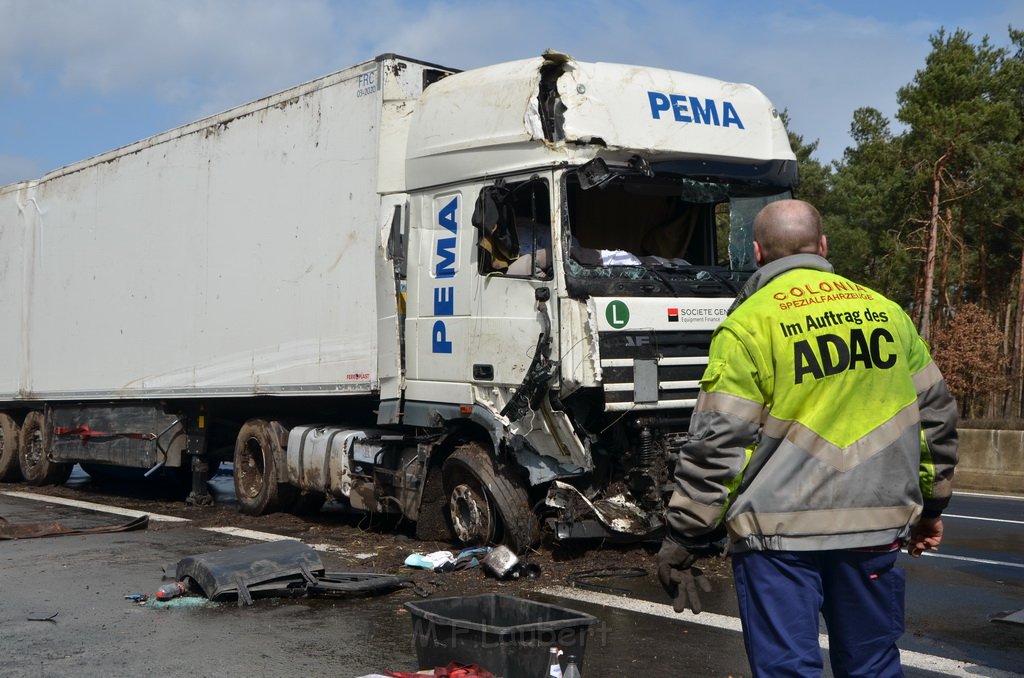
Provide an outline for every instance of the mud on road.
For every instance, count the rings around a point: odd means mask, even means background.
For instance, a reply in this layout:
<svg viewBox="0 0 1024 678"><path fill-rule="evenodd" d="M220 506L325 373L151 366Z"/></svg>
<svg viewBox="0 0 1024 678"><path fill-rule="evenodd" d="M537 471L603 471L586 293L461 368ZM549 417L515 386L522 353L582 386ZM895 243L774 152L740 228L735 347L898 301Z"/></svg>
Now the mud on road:
<svg viewBox="0 0 1024 678"><path fill-rule="evenodd" d="M644 578L650 586L657 586L655 556L658 543L622 545L592 540L558 543L547 533L538 547L521 556L519 560L540 566L540 574L535 578L520 578L501 581L485 576L481 567L440 573L408 567L402 563L412 554L446 550L457 551L462 547L456 543L415 539L415 524L385 515L373 515L354 511L341 504L330 502L317 512L304 514L276 513L260 516L244 515L226 492L215 493L219 502L209 507L187 506L176 490L156 483L134 482L94 482L76 472L69 484L31 488L27 485L2 484L4 490L26 490L37 494L108 505L189 519L197 527L233 526L293 538L331 553L355 571L395 575L411 579L425 590L445 595L466 595L497 592L516 593L562 585L578 585L585 588L618 589L631 585L624 580ZM710 579L731 580L731 572L725 560L709 559L700 563ZM151 521L149 529L169 528L165 523ZM647 588L639 581L631 583Z"/></svg>
<svg viewBox="0 0 1024 678"><path fill-rule="evenodd" d="M520 557L520 561L540 567L538 577L500 580L487 576L481 567L443 573L410 568L403 564L410 554L448 550L457 552L462 546L451 542L417 540L414 524L385 515L372 515L354 511L341 504L329 501L319 512L303 515L277 513L261 516L240 514L229 493L215 491L219 503L207 508L186 505L177 490L156 484L135 482L94 482L77 471L68 485L36 487L4 483L0 488L103 504L145 512L186 518L196 527L233 527L270 533L300 540L330 554L350 571L395 574L411 579L422 591L444 596L499 592L517 595L552 586L567 585L608 591L657 588L655 556L659 543L619 545L595 540L557 542L546 532L540 545ZM712 582L731 582L731 571L725 559L706 559L700 564ZM230 476L212 481L211 487L230 485ZM150 522L149 530L169 529L168 523Z"/></svg>

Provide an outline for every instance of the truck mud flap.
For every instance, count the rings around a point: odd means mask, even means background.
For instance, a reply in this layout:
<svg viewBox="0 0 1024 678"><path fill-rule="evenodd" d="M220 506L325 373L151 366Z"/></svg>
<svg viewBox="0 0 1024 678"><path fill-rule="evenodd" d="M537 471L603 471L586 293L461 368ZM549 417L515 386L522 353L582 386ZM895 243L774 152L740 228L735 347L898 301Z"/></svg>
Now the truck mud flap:
<svg viewBox="0 0 1024 678"><path fill-rule="evenodd" d="M318 554L308 546L297 540L289 540L261 543L187 557L178 562L174 574L179 581L187 577L197 584L209 600L220 601L237 597L240 606L252 604L253 597L292 595L302 595L306 585L317 580L315 575L324 573L324 567Z"/></svg>
<svg viewBox="0 0 1024 678"><path fill-rule="evenodd" d="M320 557L311 547L299 541L288 539L256 544L187 557L179 561L173 569L177 580L191 579L211 601L223 601L237 597L239 606L251 605L255 598L268 597L371 595L397 589L405 585L408 581L395 576L369 573L325 573Z"/></svg>

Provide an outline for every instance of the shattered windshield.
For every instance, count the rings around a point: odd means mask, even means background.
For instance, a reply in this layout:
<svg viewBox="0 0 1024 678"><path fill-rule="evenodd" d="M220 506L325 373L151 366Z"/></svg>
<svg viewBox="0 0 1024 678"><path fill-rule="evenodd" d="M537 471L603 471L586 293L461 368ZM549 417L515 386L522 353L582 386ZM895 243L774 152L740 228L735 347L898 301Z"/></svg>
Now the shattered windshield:
<svg viewBox="0 0 1024 678"><path fill-rule="evenodd" d="M659 271L690 271L697 279L726 278L742 280L754 270L752 222L759 210L771 201L791 197L790 189L776 185L753 185L747 182L700 180L662 172L654 176L625 175L585 190L570 172L566 177L565 216L569 238L567 268L570 275L581 278L660 279Z"/></svg>

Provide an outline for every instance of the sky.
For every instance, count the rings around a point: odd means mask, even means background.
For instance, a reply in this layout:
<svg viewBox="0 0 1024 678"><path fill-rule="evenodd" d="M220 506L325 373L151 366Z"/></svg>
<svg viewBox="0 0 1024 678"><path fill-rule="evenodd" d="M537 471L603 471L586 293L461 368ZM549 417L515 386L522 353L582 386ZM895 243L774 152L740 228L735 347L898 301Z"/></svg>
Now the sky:
<svg viewBox="0 0 1024 678"><path fill-rule="evenodd" d="M815 158L824 163L842 158L854 109L867 105L879 109L897 130L897 89L911 82L931 49L929 39L940 30L964 29L978 39L987 34L996 46L1009 47L1008 26L1024 30L1024 0L788 0L618 1L526 0L502 2L475 0L0 0L0 185L37 177L51 170L390 52L459 69L536 56L551 47L582 61L604 61L669 68L758 86L790 119L790 129L808 142L819 141Z"/></svg>

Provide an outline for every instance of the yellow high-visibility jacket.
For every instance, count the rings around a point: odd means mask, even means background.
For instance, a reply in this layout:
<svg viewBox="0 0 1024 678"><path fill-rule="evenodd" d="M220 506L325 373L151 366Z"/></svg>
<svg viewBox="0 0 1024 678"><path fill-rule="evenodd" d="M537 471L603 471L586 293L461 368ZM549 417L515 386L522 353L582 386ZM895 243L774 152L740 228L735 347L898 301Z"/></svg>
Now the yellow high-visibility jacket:
<svg viewBox="0 0 1024 678"><path fill-rule="evenodd" d="M739 303L714 334L698 400L691 420L689 441L684 447L675 472L676 487L666 513L669 535L685 543L706 534L725 520L733 550L825 550L880 546L904 540L923 511L938 516L949 501L954 467L957 461L956 404L909 316L895 303L869 289L833 273L829 262L815 255L800 254L777 260L759 270L744 289Z"/></svg>

